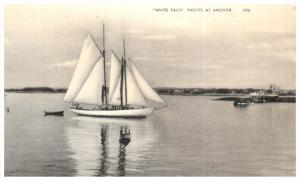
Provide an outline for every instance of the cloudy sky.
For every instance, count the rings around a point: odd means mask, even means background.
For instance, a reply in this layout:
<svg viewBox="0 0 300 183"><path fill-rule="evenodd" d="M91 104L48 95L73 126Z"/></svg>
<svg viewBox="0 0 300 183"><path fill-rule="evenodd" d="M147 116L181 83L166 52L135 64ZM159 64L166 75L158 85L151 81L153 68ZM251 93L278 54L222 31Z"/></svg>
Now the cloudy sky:
<svg viewBox="0 0 300 183"><path fill-rule="evenodd" d="M126 41L126 51L128 55L151 85L155 87L212 87L245 88L251 87L260 88L267 88L272 83L286 89L295 89L296 68L295 51L295 6L275 5L250 5L232 6L214 5L176 6L178 8L183 8L183 12L171 12L170 8L175 7L161 5L135 6L68 5L5 5L5 12L5 88L33 86L67 87L69 83L87 31L91 32L100 45L102 38L101 25L104 19L106 27L106 35L107 51L112 49L120 56L122 52L122 35L124 34ZM211 8L210 12L188 12L186 8ZM213 12L213 8L231 8L231 12ZM169 8L169 12L157 12L152 8ZM243 8L249 8L251 12L243 12Z"/></svg>

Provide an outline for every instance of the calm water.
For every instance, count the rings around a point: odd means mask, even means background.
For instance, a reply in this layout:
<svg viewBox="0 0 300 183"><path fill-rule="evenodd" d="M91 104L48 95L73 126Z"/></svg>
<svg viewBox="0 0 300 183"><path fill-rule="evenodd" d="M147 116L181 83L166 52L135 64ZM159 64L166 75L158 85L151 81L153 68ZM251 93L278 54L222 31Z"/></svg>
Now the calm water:
<svg viewBox="0 0 300 183"><path fill-rule="evenodd" d="M195 96L191 97L173 96L161 96L170 105L166 110L156 111L146 119L116 119L83 117L77 116L67 111L68 106L62 102L64 94L18 94L8 93L5 99L5 106L10 108L9 113L5 112L5 176L12 176L295 176L295 104L254 104L244 108L233 107L232 102L213 101L213 97ZM65 117L43 116L44 105L47 110L65 109Z"/></svg>

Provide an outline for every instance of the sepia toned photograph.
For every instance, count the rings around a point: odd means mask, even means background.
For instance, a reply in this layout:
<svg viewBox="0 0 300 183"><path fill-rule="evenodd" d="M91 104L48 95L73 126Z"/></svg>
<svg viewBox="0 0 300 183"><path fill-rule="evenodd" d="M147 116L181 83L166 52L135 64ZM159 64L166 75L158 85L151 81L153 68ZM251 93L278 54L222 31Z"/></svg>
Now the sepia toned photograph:
<svg viewBox="0 0 300 183"><path fill-rule="evenodd" d="M70 177L77 176L90 177L94 176L161 177L216 177L227 176L232 177L251 176L260 177L273 176L296 177L296 5L290 4L164 4L113 4L4 4L4 11L4 146L4 177Z"/></svg>

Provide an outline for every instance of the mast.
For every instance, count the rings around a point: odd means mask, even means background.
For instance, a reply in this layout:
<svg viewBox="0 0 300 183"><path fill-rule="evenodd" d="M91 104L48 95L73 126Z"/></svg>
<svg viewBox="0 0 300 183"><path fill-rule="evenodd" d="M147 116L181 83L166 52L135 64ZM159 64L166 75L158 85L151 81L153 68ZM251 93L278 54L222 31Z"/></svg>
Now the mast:
<svg viewBox="0 0 300 183"><path fill-rule="evenodd" d="M106 63L105 48L105 26L103 22L103 28L102 26L103 30L103 50L102 52L103 56L103 60L104 76L104 89L102 90L102 94L104 91L104 99L103 104L104 102L105 106L106 109L108 104L107 99L107 93L106 78L106 71L105 67Z"/></svg>
<svg viewBox="0 0 300 183"><path fill-rule="evenodd" d="M120 86L120 96L121 102L120 105L122 109L123 107L123 72L124 74L123 65L123 58L122 56L121 65L121 71Z"/></svg>
<svg viewBox="0 0 300 183"><path fill-rule="evenodd" d="M123 57L124 57L123 61L124 67L124 72L125 86L125 107L127 104L127 82L126 69L127 69L126 65L126 61L125 57L126 59L125 54L125 43L124 34L123 37L123 43L124 53Z"/></svg>

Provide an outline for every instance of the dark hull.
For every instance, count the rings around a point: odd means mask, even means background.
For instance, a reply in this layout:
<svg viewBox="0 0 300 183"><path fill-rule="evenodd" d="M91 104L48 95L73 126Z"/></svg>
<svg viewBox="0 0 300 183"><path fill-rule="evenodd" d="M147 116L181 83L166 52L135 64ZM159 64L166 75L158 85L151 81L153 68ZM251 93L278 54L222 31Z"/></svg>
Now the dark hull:
<svg viewBox="0 0 300 183"><path fill-rule="evenodd" d="M50 112L44 111L44 115L46 116L49 115L62 116L64 115L64 111L58 111Z"/></svg>

